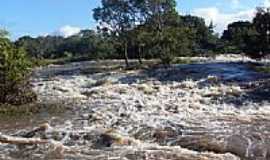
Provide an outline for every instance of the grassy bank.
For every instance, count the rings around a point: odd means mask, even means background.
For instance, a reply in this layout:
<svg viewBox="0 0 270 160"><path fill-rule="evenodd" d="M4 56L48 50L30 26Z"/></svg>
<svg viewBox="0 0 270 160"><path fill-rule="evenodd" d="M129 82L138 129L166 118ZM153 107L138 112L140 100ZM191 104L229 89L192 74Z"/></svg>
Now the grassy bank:
<svg viewBox="0 0 270 160"><path fill-rule="evenodd" d="M76 62L85 61L91 60L89 58L85 57L74 57L70 58L65 58L49 59L33 59L32 62L33 62L35 66L46 66L51 64L60 65L72 62Z"/></svg>
<svg viewBox="0 0 270 160"><path fill-rule="evenodd" d="M98 60L94 60L84 57L73 57L72 58L68 58L48 59L34 59L31 61L35 64L33 65L39 67L51 65L62 65L74 62L94 61L98 62L97 63L95 66L99 68L106 67L107 65L112 63L112 61L115 61L114 65L110 66L114 69L118 69L125 68L125 64L123 59L114 59ZM129 64L130 62L130 66L127 68L125 69L134 69L147 68L162 64L160 60L158 59L146 59L142 60L143 64L140 64L138 60L136 59L130 59ZM196 63L196 61L189 57L185 57L187 58L175 58L172 64L189 64Z"/></svg>
<svg viewBox="0 0 270 160"><path fill-rule="evenodd" d="M264 73L270 73L270 66L259 66L255 67L256 71Z"/></svg>
<svg viewBox="0 0 270 160"><path fill-rule="evenodd" d="M61 113L65 111L65 106L64 106L61 104L53 104L35 103L31 103L33 104L29 104L17 106L6 104L1 104L0 107L0 116L1 118L10 117L19 117L23 116L23 117L27 116L31 116L35 114L45 113L45 112L49 114L54 114Z"/></svg>
<svg viewBox="0 0 270 160"><path fill-rule="evenodd" d="M270 73L270 64L263 63L265 64L259 63L251 63L250 62L249 67L257 72L268 74Z"/></svg>

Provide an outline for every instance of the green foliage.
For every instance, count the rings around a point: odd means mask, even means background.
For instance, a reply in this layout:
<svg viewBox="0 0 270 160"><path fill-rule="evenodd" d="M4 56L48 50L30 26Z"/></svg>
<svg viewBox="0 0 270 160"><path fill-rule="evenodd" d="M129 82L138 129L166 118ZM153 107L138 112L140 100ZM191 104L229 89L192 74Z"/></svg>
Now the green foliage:
<svg viewBox="0 0 270 160"><path fill-rule="evenodd" d="M100 59L113 58L111 57L117 58L115 48L115 44L111 37L101 34L95 32L91 30L82 30L79 34L69 37L65 38L57 36L49 36L43 37L33 38L26 36L18 39L14 44L18 47L26 48L25 49L29 57L39 60L43 61L43 59L55 59L70 58L70 59L78 57L85 57L86 60L93 59Z"/></svg>
<svg viewBox="0 0 270 160"><path fill-rule="evenodd" d="M30 63L31 65L30 61L27 60L26 56L26 52L21 48L16 48L9 40L5 39L1 38L3 39L0 39L0 58L1 62L0 64L0 68L3 73L2 73L7 81L20 81L25 78L25 76L29 73Z"/></svg>
<svg viewBox="0 0 270 160"><path fill-rule="evenodd" d="M5 30L4 30L0 29L0 38L8 38L6 37L10 34Z"/></svg>
<svg viewBox="0 0 270 160"><path fill-rule="evenodd" d="M191 53L190 52L191 45L190 41L192 37L192 33L190 29L186 28L178 27L167 27L163 29L163 30L160 37L159 38L155 40L154 44L156 44L153 48L153 49L161 60L163 64L169 64L174 61L174 58L177 57L186 55Z"/></svg>
<svg viewBox="0 0 270 160"><path fill-rule="evenodd" d="M127 32L135 27L136 20L136 13L134 9L134 5L133 0L102 0L101 3L101 7L98 7L93 10L94 12L93 16L95 20L99 22L100 24L99 28L104 31L111 33L116 40L120 43L123 50L122 52L124 56L126 63L127 67L129 65L128 58L128 37Z"/></svg>
<svg viewBox="0 0 270 160"><path fill-rule="evenodd" d="M257 72L260 72L269 74L270 72L270 66L269 65L267 66L256 66L254 67Z"/></svg>
<svg viewBox="0 0 270 160"><path fill-rule="evenodd" d="M35 95L34 94L29 87L29 85L27 81L27 79L31 70L30 69L31 64L29 60L27 59L25 51L21 48L16 48L8 39L4 38L0 38L0 91L1 89L0 98L0 103L5 103L16 104L27 103L34 100L35 99Z"/></svg>
<svg viewBox="0 0 270 160"><path fill-rule="evenodd" d="M228 25L228 29L224 31L224 32L221 38L225 41L226 45L223 50L227 53L231 53L252 52L251 45L252 39L256 37L257 35L256 29L255 28L252 23L239 21L240 22L235 22Z"/></svg>
<svg viewBox="0 0 270 160"><path fill-rule="evenodd" d="M252 22L245 22L241 21L232 23L228 25L228 29L224 31L223 35L221 37L225 44L224 49L225 52L238 53L244 52L248 54L250 56L254 58L260 58L270 53L270 9L264 8L257 8L257 12Z"/></svg>
<svg viewBox="0 0 270 160"><path fill-rule="evenodd" d="M195 23L188 20L184 21L181 16L179 16L176 10L176 0L147 0L143 1L127 0L121 0L116 2L111 0L104 0L101 7L94 9L94 17L100 24L99 28L104 32L108 33L111 36L117 36L116 43L120 43L122 48L117 50L124 53L127 59L127 55L138 58L141 64L142 62L142 57L153 58L160 58L164 64L170 64L174 57L186 54L190 54L193 44L192 40L196 37L195 33L203 37L208 34L213 34L209 32L205 33L196 32L197 26L190 27L189 23ZM204 27L205 31L209 30L204 22L200 24ZM121 49L125 47L125 52ZM126 47L128 43L128 50Z"/></svg>
<svg viewBox="0 0 270 160"><path fill-rule="evenodd" d="M143 33L137 35L137 43L139 43L139 47L147 45L154 54L161 59L162 63L166 64L170 64L179 51L181 52L184 47L184 43L181 41L184 36L179 34L184 33L182 27L178 26L179 22L178 14L176 11L176 2L173 0L148 0L144 1L139 1L136 6L142 18L140 22L142 23L139 27L138 31ZM148 31L142 31L146 29ZM142 20L144 21L143 24Z"/></svg>
<svg viewBox="0 0 270 160"><path fill-rule="evenodd" d="M242 21L230 23L220 39L214 32L214 23L206 24L204 19L199 17L188 15L180 15L176 10L176 0L102 0L100 7L95 8L93 16L99 24L97 32L92 30L83 30L78 34L66 38L58 36L50 36L33 38L26 36L19 39L15 44L18 48L23 46L29 56L37 60L50 59L57 59L71 61L74 59L79 59L88 60L93 59L97 60L102 59L116 59L125 58L128 65L128 58L138 58L141 64L143 59L160 58L165 63L171 63L175 57L182 56L213 56L220 53L233 53L238 54L243 52L255 58L259 58L270 53L270 9L262 8L258 8L256 15L251 23ZM7 37L7 32L1 30L0 36Z"/></svg>
<svg viewBox="0 0 270 160"><path fill-rule="evenodd" d="M55 36L50 36L42 37L32 38L28 36L25 36L20 38L15 42L16 46L24 48L28 54L30 56L34 58L56 58L63 57L64 55L64 51L60 49L63 44L64 39L63 37Z"/></svg>
<svg viewBox="0 0 270 160"><path fill-rule="evenodd" d="M257 8L257 12L255 18L254 16L253 23L254 27L255 27L258 34L257 41L256 39L257 45L257 51L262 53L263 55L269 53L270 49L269 44L270 46L270 8Z"/></svg>
<svg viewBox="0 0 270 160"><path fill-rule="evenodd" d="M214 30L214 26L212 22L207 26L204 19L202 18L197 17L195 16L188 15L184 16L180 16L181 22L180 22L182 26L190 28L193 32L193 38L191 41L192 45L192 49L195 54L208 54L206 53L212 51L216 50L217 45L218 41L218 36L215 34L214 33L213 28Z"/></svg>
<svg viewBox="0 0 270 160"><path fill-rule="evenodd" d="M165 63L170 63L176 56L190 56L208 53L212 53L219 49L217 45L219 42L218 36L214 34L213 30L214 26L213 23L206 25L204 19L194 16L187 15L183 16L179 15L176 10L176 0L171 0L102 0L101 6L94 9L94 17L99 24L97 32L92 30L83 30L78 34L67 38L56 36L50 36L33 38L25 36L16 41L16 46L25 48L28 55L37 60L52 59L59 59L72 60L82 56L85 60L96 59L114 59L125 58L128 65L128 58L138 58L140 63L142 63L142 59L159 58Z"/></svg>

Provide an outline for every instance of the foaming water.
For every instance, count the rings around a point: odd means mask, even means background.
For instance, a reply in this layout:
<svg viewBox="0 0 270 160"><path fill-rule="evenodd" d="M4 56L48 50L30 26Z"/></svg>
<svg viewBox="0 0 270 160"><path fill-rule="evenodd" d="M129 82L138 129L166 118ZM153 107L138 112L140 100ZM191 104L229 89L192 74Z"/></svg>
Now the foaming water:
<svg viewBox="0 0 270 160"><path fill-rule="evenodd" d="M69 104L70 114L52 119L48 117L47 121L52 126L44 132L36 134L33 138L41 138L50 140L47 144L30 146L19 146L0 144L0 159L18 159L17 154L26 159L56 159L126 159L131 160L144 159L148 160L157 159L210 160L245 159L249 160L258 159L266 160L270 158L270 141L269 137L270 131L270 111L269 98L262 96L259 102L251 98L253 94L257 93L256 84L259 79L265 80L268 75L262 75L250 69L246 64L236 63L217 63L209 64L185 65L167 69L161 68L149 71L116 71L112 73L98 73L87 75L56 75L52 78L42 78L34 80L34 85L41 101L62 101ZM266 84L261 83L257 88L263 90ZM22 126L30 130L34 127L30 125L28 127ZM23 131L17 129L19 133Z"/></svg>

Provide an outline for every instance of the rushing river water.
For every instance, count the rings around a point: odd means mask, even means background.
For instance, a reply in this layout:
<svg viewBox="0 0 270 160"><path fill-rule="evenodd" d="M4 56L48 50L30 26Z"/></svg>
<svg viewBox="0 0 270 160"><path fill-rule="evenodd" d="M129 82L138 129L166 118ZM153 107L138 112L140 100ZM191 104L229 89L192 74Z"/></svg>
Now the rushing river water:
<svg viewBox="0 0 270 160"><path fill-rule="evenodd" d="M23 135L19 132L25 132L47 121L52 126L44 133L35 135L34 137L54 140L48 145L18 146L0 144L0 159L53 159L57 158L64 159L119 159L138 160L142 159L149 160L169 159L176 160L225 160L229 159L266 160L270 159L270 107L269 103L270 75L259 73L252 69L254 64L246 63L207 63L184 65L176 65L170 68L157 68L149 70L135 70L131 71L117 70L112 71L104 70L100 72L92 61L61 66L53 66L36 71L33 81L34 88L39 96L39 101L43 103L56 103L67 107L68 111L60 114L41 113L36 116L24 119L0 120L1 133ZM55 144L60 144L64 146L61 151Z"/></svg>

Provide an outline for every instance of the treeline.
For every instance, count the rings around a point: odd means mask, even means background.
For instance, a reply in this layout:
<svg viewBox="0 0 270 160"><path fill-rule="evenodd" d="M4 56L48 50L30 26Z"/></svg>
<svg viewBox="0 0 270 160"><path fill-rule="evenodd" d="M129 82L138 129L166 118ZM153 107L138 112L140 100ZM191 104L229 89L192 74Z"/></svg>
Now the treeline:
<svg viewBox="0 0 270 160"><path fill-rule="evenodd" d="M270 9L268 8L257 8L257 11L255 16L251 22L247 21L240 21L229 24L227 30L225 30L221 38L223 42L223 52L228 53L241 53L241 52L245 53L254 58L258 58L269 55L270 53Z"/></svg>
<svg viewBox="0 0 270 160"><path fill-rule="evenodd" d="M261 8L257 8L257 14L251 22L245 21L235 22L229 25L222 35L218 36L214 31L214 23L207 24L203 18L190 15L180 15L176 10L176 4L175 0L121 0L117 1L111 0L102 0L101 6L94 9L94 18L99 24L97 30L83 30L77 34L66 38L58 36L49 36L33 38L28 36L19 38L14 44L18 47L23 47L32 58L41 59L72 58L81 58L81 60L102 59L125 59L128 66L128 58L137 58L141 63L143 58L149 59L154 58L160 58L164 64L168 64L172 62L174 57L185 56L210 56L223 53L235 53L233 54L245 53L252 57L257 58L262 57L269 54L270 18L270 14L269 9Z"/></svg>
<svg viewBox="0 0 270 160"><path fill-rule="evenodd" d="M204 19L194 16L189 15L183 16L178 14L176 10L176 2L173 0L146 0L142 1L134 0L103 0L101 6L94 9L94 19L99 23L97 30L82 30L79 34L66 38L55 36L50 36L34 38L28 37L22 37L15 42L16 46L25 48L30 56L36 58L50 58L73 57L83 57L86 59L110 59L125 58L127 66L129 58L137 58L142 62L141 58L159 58L166 64L171 62L174 57L181 56L205 55L216 52L216 44L219 39L213 30L214 28L213 24L206 24Z"/></svg>
<svg viewBox="0 0 270 160"><path fill-rule="evenodd" d="M83 56L94 59L101 58L108 58L114 55L115 51L114 45L114 41L110 37L106 37L92 30L82 30L79 34L66 38L59 36L49 36L33 38L28 36L21 37L15 42L16 46L23 47L31 57L36 58L41 58L50 59L66 57L76 57Z"/></svg>
<svg viewBox="0 0 270 160"><path fill-rule="evenodd" d="M102 30L83 30L79 33L70 37L65 38L60 36L43 36L35 38L28 36L21 37L15 42L16 46L25 48L29 55L34 58L41 58L50 59L68 57L84 57L90 59L122 59L124 50L123 46L121 44L121 40L124 37L116 37L106 31ZM178 36L175 43L178 43L178 47L175 56L191 56L201 54L205 54L214 52L216 43L218 40L218 36L213 33L213 25L206 25L204 19L198 17L187 15L189 16L178 16L177 18L177 30L174 31L175 36ZM128 31L127 45L128 55L129 58L139 58L140 55L143 58L157 58L160 56L155 51L154 42L151 41L152 34L146 26L141 26L133 30Z"/></svg>

